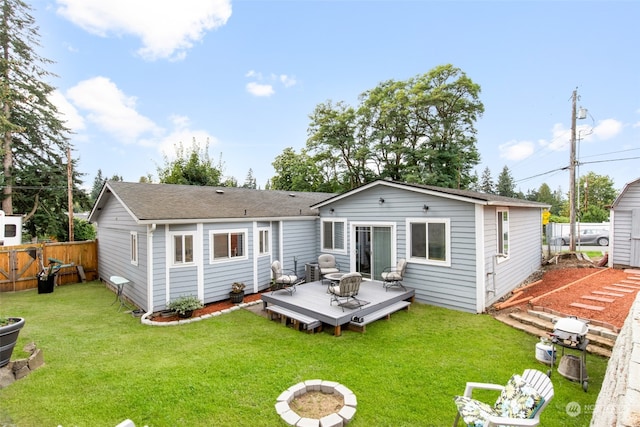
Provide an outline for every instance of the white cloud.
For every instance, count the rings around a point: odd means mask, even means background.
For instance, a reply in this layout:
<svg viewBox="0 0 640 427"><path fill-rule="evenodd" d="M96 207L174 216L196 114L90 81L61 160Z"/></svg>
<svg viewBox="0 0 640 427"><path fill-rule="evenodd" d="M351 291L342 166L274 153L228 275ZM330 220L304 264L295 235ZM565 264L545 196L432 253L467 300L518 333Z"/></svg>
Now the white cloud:
<svg viewBox="0 0 640 427"><path fill-rule="evenodd" d="M618 135L622 130L623 126L621 122L617 120L613 119L606 119L599 122L593 130L593 134L600 140L605 140L610 139Z"/></svg>
<svg viewBox="0 0 640 427"><path fill-rule="evenodd" d="M275 92L272 85L268 84L262 84L255 82L251 82L246 85L246 90L251 94L255 96L268 97L274 94Z"/></svg>
<svg viewBox="0 0 640 427"><path fill-rule="evenodd" d="M85 125L84 118L79 114L77 110L66 98L62 93L56 90L49 95L49 100L57 109L59 113L59 118L65 122L65 126L69 128L70 131L77 132L85 129Z"/></svg>
<svg viewBox="0 0 640 427"><path fill-rule="evenodd" d="M499 146L500 158L504 158L508 160L515 161L521 160L526 158L533 154L535 146L534 143L527 141L517 141L513 140Z"/></svg>
<svg viewBox="0 0 640 427"><path fill-rule="evenodd" d="M283 74L279 76L279 80L282 82L285 87L289 87L294 86L297 82L295 78L295 77Z"/></svg>
<svg viewBox="0 0 640 427"><path fill-rule="evenodd" d="M117 137L121 142L130 143L136 142L142 135L150 133L158 134L162 131L152 120L142 115L136 111L136 98L124 94L115 84L105 77L95 77L79 83L67 91L67 96L78 109L88 111L87 119L105 131Z"/></svg>
<svg viewBox="0 0 640 427"><path fill-rule="evenodd" d="M102 37L126 35L131 35L141 38L142 46L137 53L147 60L166 58L177 60L183 59L188 49L203 39L206 32L226 24L231 15L232 10L230 0L182 0L178 2L171 0L57 0L59 14L85 30Z"/></svg>

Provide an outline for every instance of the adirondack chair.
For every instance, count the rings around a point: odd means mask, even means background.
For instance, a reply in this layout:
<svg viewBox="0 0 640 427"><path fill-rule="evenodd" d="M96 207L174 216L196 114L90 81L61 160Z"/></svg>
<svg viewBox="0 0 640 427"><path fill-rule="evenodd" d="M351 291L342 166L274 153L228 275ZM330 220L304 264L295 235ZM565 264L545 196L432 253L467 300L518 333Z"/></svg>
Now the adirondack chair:
<svg viewBox="0 0 640 427"><path fill-rule="evenodd" d="M515 374L509 380L506 386L485 383L467 382L464 395L455 397L455 401L458 411L453 426L456 427L461 416L465 424L478 427L503 426L537 426L540 422L540 414L554 396L554 389L550 379L545 373L534 369L526 369L522 375ZM500 396L493 406L476 400L471 397L474 389L483 389L501 391Z"/></svg>

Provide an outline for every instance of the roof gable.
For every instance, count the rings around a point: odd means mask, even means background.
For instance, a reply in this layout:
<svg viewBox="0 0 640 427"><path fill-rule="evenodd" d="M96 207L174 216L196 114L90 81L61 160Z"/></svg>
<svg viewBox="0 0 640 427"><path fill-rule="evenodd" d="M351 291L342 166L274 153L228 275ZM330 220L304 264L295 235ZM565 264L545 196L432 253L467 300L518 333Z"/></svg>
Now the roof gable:
<svg viewBox="0 0 640 427"><path fill-rule="evenodd" d="M550 205L538 202L472 191L433 186L417 184L401 183L401 182L382 180L378 180L361 186L326 200L322 201L311 207L318 208L331 203L348 197L359 192L378 186L385 186L393 188L397 188L435 196L477 204L503 206L542 208L549 208Z"/></svg>

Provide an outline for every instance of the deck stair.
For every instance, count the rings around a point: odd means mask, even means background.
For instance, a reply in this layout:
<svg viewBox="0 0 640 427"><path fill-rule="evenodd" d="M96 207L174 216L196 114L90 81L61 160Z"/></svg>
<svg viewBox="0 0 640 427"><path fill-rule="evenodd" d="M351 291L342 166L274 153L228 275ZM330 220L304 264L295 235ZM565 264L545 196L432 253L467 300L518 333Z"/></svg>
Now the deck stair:
<svg viewBox="0 0 640 427"><path fill-rule="evenodd" d="M280 306L272 305L265 308L270 314L272 321L274 316L278 316L280 320L284 325L291 324L294 329L298 330L303 329L310 333L314 333L317 329L319 333L322 329L323 324L319 320Z"/></svg>
<svg viewBox="0 0 640 427"><path fill-rule="evenodd" d="M544 312L533 310L525 311L513 311L509 313L501 313L496 316L496 319L508 325L538 337L548 337L548 334L553 331L554 327L553 320L564 317ZM589 353L610 357L613 346L617 337L617 332L602 326L589 324L589 333L587 334L590 344L586 347Z"/></svg>
<svg viewBox="0 0 640 427"><path fill-rule="evenodd" d="M380 319L384 318L389 319L391 314L402 309L406 309L410 306L411 302L407 301L400 301L381 309L368 314L362 317L355 316L349 324L349 330L352 330L360 332L366 332L366 325Z"/></svg>

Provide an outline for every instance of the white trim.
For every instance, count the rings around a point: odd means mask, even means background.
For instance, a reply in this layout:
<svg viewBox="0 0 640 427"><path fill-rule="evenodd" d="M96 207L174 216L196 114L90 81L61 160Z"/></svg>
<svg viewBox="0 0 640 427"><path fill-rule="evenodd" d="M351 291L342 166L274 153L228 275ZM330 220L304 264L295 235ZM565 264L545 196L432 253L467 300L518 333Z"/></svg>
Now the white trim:
<svg viewBox="0 0 640 427"><path fill-rule="evenodd" d="M360 226L373 227L390 227L391 231L391 251L390 255L391 259L391 265L397 262L397 222L371 221L353 221L349 223L349 230L350 234L349 239L349 263L350 271L356 271L356 262L357 258L355 252L356 248L355 241L356 236L355 228Z"/></svg>
<svg viewBox="0 0 640 427"><path fill-rule="evenodd" d="M497 263L499 264L506 261L510 258L511 249L510 222L510 212L508 207L497 207L495 211L496 231L496 247ZM504 231L501 226L500 222L504 223L504 219L500 220L501 215L499 214L502 212L507 212L507 245L508 247L506 255L503 251L504 246L503 236L500 235L500 229L504 235Z"/></svg>
<svg viewBox="0 0 640 427"><path fill-rule="evenodd" d="M209 231L209 242L210 246L209 259L209 264L216 264L225 263L249 259L249 228L241 228L239 229L219 229ZM229 235L234 234L243 234L244 252L242 256L230 256L229 252L227 252L228 257L218 259L214 258L214 252L215 248L213 239L215 234L225 234Z"/></svg>
<svg viewBox="0 0 640 427"><path fill-rule="evenodd" d="M153 312L155 307L153 301L154 286L153 273L153 243L154 231L156 230L156 226L157 225L153 224L147 227L147 271L146 275L147 279L147 283L146 287L147 293L147 312Z"/></svg>
<svg viewBox="0 0 640 427"><path fill-rule="evenodd" d="M320 252L323 253L348 254L347 241L348 222L346 218L334 218L324 217L320 219ZM334 240L334 244L332 249L325 248L324 241L324 226L325 222L331 222L332 224L339 223L343 224L343 249L335 249L335 226L332 226L333 236Z"/></svg>
<svg viewBox="0 0 640 427"><path fill-rule="evenodd" d="M476 263L476 312L480 313L484 312L486 304L487 281L489 277L486 272L485 253L485 208L480 205L475 205L475 225L476 230L475 237Z"/></svg>
<svg viewBox="0 0 640 427"><path fill-rule="evenodd" d="M260 257L269 256L271 253L271 243L270 239L271 231L270 227L257 227L257 223L254 223L254 232L257 237L254 242L257 256ZM268 246L267 251L263 252L261 250L260 242L261 234L265 232L267 233L267 238L264 240Z"/></svg>
<svg viewBox="0 0 640 427"><path fill-rule="evenodd" d="M406 255L406 259L408 262L426 265L431 265L445 267L451 267L452 263L451 256L451 218L433 217L408 217L405 219L406 231ZM428 259L428 237L427 235L425 258L411 257L411 223L422 223L426 225L430 223L440 223L445 225L445 242L446 246L445 253L445 259L444 261Z"/></svg>
<svg viewBox="0 0 640 427"><path fill-rule="evenodd" d="M203 246L204 242L202 237L204 228L203 223L197 223L196 228L196 237L194 237L194 261L196 265L197 271L197 295L200 301L204 301L204 281L205 283L204 274L204 248Z"/></svg>
<svg viewBox="0 0 640 427"><path fill-rule="evenodd" d="M170 227L167 223L165 226L165 280L165 304L168 304L169 300L170 292L170 285L171 273L170 275L171 265L170 258L173 258L173 254L169 250L172 244L172 239L169 234L170 230Z"/></svg>
<svg viewBox="0 0 640 427"><path fill-rule="evenodd" d="M139 266L139 253L138 232L136 231L130 231L130 263L135 266ZM135 240L135 245L134 243Z"/></svg>
<svg viewBox="0 0 640 427"><path fill-rule="evenodd" d="M166 247L169 249L168 254L169 259L167 263L170 268L183 268L192 267L197 264L196 256L197 248L197 236L196 231L177 230L175 231L168 231L168 238L169 246ZM174 239L177 236L192 236L192 261L188 262L184 262L176 264L174 256L175 256ZM183 254L186 255L186 252Z"/></svg>

